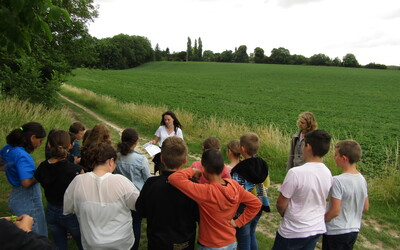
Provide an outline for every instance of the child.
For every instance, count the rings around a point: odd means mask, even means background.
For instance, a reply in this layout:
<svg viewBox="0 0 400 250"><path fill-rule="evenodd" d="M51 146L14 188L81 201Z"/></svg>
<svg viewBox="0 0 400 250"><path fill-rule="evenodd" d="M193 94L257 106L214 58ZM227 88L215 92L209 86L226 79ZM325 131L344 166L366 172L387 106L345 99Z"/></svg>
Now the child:
<svg viewBox="0 0 400 250"><path fill-rule="evenodd" d="M143 186L136 204L137 212L143 217L147 218L147 227L148 249L152 249L156 250L163 249L194 249L196 232L196 221L198 221L198 207L196 203L170 184L167 177L183 167L186 162L187 156L187 149L186 145L182 139L176 136L165 138L161 148L161 160L165 168L163 172L160 176L150 177Z"/></svg>
<svg viewBox="0 0 400 250"><path fill-rule="evenodd" d="M241 153L245 160L241 161L231 170L232 178L237 181L248 191L250 191L262 201L262 208L252 220L241 228L237 229L236 235L238 242L239 249L257 249L258 247L256 239L256 227L263 211L270 212L269 202L267 196L268 180L268 165L264 160L256 156L259 146L259 138L257 134L253 133L246 133L240 137L240 145ZM237 215L241 214L244 207L240 205Z"/></svg>
<svg viewBox="0 0 400 250"><path fill-rule="evenodd" d="M275 238L274 244L272 249L314 249L320 235L326 232L324 220L324 216L326 208L326 200L332 184L332 176L330 171L323 163L323 157L329 150L331 138L327 132L323 130L315 130L305 134L305 145L303 151L306 161L304 165L292 168L288 172L282 185L279 190L280 194L277 201L277 210L283 218Z"/></svg>
<svg viewBox="0 0 400 250"><path fill-rule="evenodd" d="M81 155L80 146L81 146L79 142L83 137L86 129L84 125L82 123L78 122L75 122L70 126L69 131L70 133L74 134L76 139L72 148L69 152L72 160L73 157L74 161L73 163L79 164L81 159Z"/></svg>
<svg viewBox="0 0 400 250"><path fill-rule="evenodd" d="M43 210L41 190L39 185L34 177L34 173L36 169L33 158L30 154L37 148L39 147L46 136L45 130L41 124L36 122L29 122L10 132L6 138L7 144L0 151L0 155L5 166L6 175L9 182L12 186L12 190L8 201L8 205L12 213L17 216L21 216L23 214L27 214L34 218L34 223L32 229L34 232L47 237L48 233L44 214Z"/></svg>
<svg viewBox="0 0 400 250"><path fill-rule="evenodd" d="M353 249L354 244L361 226L362 212L369 210L369 201L367 191L367 182L361 174L356 168L359 160L362 154L360 145L356 142L351 140L345 140L337 143L335 147L335 159L336 163L342 170L342 174L333 177L333 184L330 193L331 198L330 200L329 209L325 215L325 220L327 229L327 233L323 235L322 248L327 250L332 249Z"/></svg>
<svg viewBox="0 0 400 250"><path fill-rule="evenodd" d="M209 150L207 149L214 148L220 150L220 147L221 143L219 139L215 137L208 137L208 138L204 140L202 147L202 151ZM190 167L193 168L203 171L203 168L200 160L195 162L194 161ZM228 168L225 164L222 173L222 178L231 178L229 169ZM199 178L199 183L203 184L204 183L209 183L209 180L206 179L204 175L201 175L200 180Z"/></svg>
<svg viewBox="0 0 400 250"><path fill-rule="evenodd" d="M147 158L135 151L135 147L137 146L139 137L137 131L131 128L126 128L122 133L121 137L121 141L118 145L118 151L119 151L116 163L117 167L116 168L115 173L120 174L128 178L136 187L140 192L146 180L151 176L148 164ZM136 211L132 211L133 224L133 228L135 237L135 241L134 245L132 249L136 250L139 249L139 245L141 230L141 223L142 219Z"/></svg>
<svg viewBox="0 0 400 250"><path fill-rule="evenodd" d="M46 219L48 226L52 233L56 246L61 250L68 249L67 232L70 232L76 243L79 249L82 249L80 229L76 215L72 214L67 215L63 215L63 200L65 191L70 183L76 176L83 172L82 167L72 163L67 160L68 156L68 152L72 146L70 136L68 132L60 130L54 130L48 137L48 142L51 157L40 164L35 173L35 178L43 187L47 201L46 214Z"/></svg>
<svg viewBox="0 0 400 250"><path fill-rule="evenodd" d="M199 232L198 234L199 250L206 249L236 249L235 227L241 227L250 221L259 211L262 203L253 195L245 190L235 181L228 178L222 178L221 174L224 168L224 160L220 151L214 147L203 152L201 162L204 169L203 173L198 169L192 168L181 170L169 176L168 181L174 186L198 203L200 212ZM196 177L202 173L209 181L209 184L200 184L190 181L189 178ZM233 219L240 203L244 203L247 207L244 211L237 219Z"/></svg>
<svg viewBox="0 0 400 250"><path fill-rule="evenodd" d="M230 162L229 165L227 165L228 170L231 171L233 167L235 167L240 161L240 141L238 140L231 140L227 145L227 156Z"/></svg>

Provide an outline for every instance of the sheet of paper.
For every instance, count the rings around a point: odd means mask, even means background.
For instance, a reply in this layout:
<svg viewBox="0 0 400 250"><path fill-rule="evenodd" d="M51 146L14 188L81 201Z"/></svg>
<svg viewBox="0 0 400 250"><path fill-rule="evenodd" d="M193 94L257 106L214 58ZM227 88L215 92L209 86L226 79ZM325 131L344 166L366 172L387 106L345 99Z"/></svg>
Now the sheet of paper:
<svg viewBox="0 0 400 250"><path fill-rule="evenodd" d="M143 145L144 148L150 156L152 156L156 155L156 154L161 152L161 149L157 146L150 143L147 143Z"/></svg>

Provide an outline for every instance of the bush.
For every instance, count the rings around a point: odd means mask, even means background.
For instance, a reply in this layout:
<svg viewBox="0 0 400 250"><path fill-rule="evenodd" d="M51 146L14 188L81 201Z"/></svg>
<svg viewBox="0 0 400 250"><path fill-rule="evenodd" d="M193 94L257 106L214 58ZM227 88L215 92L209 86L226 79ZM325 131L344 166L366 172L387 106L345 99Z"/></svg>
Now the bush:
<svg viewBox="0 0 400 250"><path fill-rule="evenodd" d="M366 65L365 68L374 69L387 69L387 66L382 64L370 63Z"/></svg>

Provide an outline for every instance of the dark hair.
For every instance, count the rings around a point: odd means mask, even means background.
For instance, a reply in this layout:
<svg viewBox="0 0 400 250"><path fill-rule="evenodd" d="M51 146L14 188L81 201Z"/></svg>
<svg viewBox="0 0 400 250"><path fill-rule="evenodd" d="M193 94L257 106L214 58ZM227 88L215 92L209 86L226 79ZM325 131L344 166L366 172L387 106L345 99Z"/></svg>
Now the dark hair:
<svg viewBox="0 0 400 250"><path fill-rule="evenodd" d="M248 132L250 133L246 133L240 137L240 145L243 146L246 151L247 154L251 155L251 156L256 154L258 152L259 146L259 138L257 134L256 133Z"/></svg>
<svg viewBox="0 0 400 250"><path fill-rule="evenodd" d="M208 138L204 140L203 145L202 143L204 150L206 150L211 148L215 148L219 150L221 145L221 143L219 139L215 137L208 137Z"/></svg>
<svg viewBox="0 0 400 250"><path fill-rule="evenodd" d="M335 146L335 150L342 156L347 156L350 164L356 163L361 159L362 153L361 146L356 141L352 140L342 140L344 141L339 141Z"/></svg>
<svg viewBox="0 0 400 250"><path fill-rule="evenodd" d="M84 157L85 165L87 167L90 169L94 169L97 166L103 164L108 160L112 158L117 159L117 155L115 150L110 144L106 143L102 142L104 143L92 144L86 149L85 154L81 157Z"/></svg>
<svg viewBox="0 0 400 250"><path fill-rule="evenodd" d="M183 165L183 164L186 159L188 150L187 149L186 143L179 137L175 136L171 136L164 140L164 141L161 148L161 157L162 161L167 169L172 169L170 170L176 169Z"/></svg>
<svg viewBox="0 0 400 250"><path fill-rule="evenodd" d="M57 158L60 159L66 159L68 156L69 152L69 148L71 144L70 140L70 135L68 132L61 130L57 130L48 135L48 143L50 147L50 151L51 157Z"/></svg>
<svg viewBox="0 0 400 250"><path fill-rule="evenodd" d="M84 141L81 150L85 151L91 144L98 144L104 142L110 144L111 144L110 135L109 129L108 129L106 125L102 124L98 124L93 127L93 128L86 139Z"/></svg>
<svg viewBox="0 0 400 250"><path fill-rule="evenodd" d="M82 139L82 146L84 144L86 140L89 136L92 130L93 129L90 129L86 130L84 135Z"/></svg>
<svg viewBox="0 0 400 250"><path fill-rule="evenodd" d="M224 168L224 160L222 154L219 149L213 148L211 148L203 152L201 160L201 163L204 168L208 173L213 174L217 174L217 175L221 174Z"/></svg>
<svg viewBox="0 0 400 250"><path fill-rule="evenodd" d="M76 139L76 135L74 133L70 132L69 131L70 139L70 144L73 144L74 143Z"/></svg>
<svg viewBox="0 0 400 250"><path fill-rule="evenodd" d="M177 128L182 128L182 126L175 114L171 111L169 111L171 110L167 111L162 114L162 118L160 124L161 125L165 125L164 118L165 114L166 115L172 116L170 117L175 121L173 121L175 133L177 130Z"/></svg>
<svg viewBox="0 0 400 250"><path fill-rule="evenodd" d="M6 142L13 147L24 147L25 149L28 153L32 153L34 150L34 148L31 141L31 137L34 135L38 138L45 138L46 134L45 130L41 124L36 122L30 122L21 126L21 127L10 132L6 138Z"/></svg>
<svg viewBox="0 0 400 250"><path fill-rule="evenodd" d="M84 125L80 122L75 122L70 126L69 131L70 132L76 134L77 134L81 131L84 131L86 129Z"/></svg>
<svg viewBox="0 0 400 250"><path fill-rule="evenodd" d="M314 156L316 156L323 157L329 150L330 146L331 136L324 130L314 130L305 134L305 145L310 144L312 148L312 152Z"/></svg>
<svg viewBox="0 0 400 250"><path fill-rule="evenodd" d="M117 146L118 150L122 155L126 155L131 151L131 147L136 143L137 143L139 137L138 132L134 129L130 128L126 128L122 133L121 137L121 141Z"/></svg>

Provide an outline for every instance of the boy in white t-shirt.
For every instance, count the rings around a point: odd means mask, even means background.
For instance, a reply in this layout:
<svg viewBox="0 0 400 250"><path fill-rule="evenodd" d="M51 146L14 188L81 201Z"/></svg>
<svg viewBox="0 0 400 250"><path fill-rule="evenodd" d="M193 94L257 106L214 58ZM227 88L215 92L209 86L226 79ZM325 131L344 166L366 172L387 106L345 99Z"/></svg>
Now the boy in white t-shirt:
<svg viewBox="0 0 400 250"><path fill-rule="evenodd" d="M288 172L282 185L279 190L280 194L277 201L277 209L283 218L275 238L274 244L272 249L314 249L320 235L326 232L324 220L324 216L326 209L326 201L330 189L332 185L332 176L330 170L322 163L323 157L329 150L331 138L327 132L323 130L315 130L305 134L305 145L303 152L306 162L304 165L292 168Z"/></svg>
<svg viewBox="0 0 400 250"><path fill-rule="evenodd" d="M327 250L334 249L353 249L354 244L361 226L361 222L363 211L369 210L369 202L367 190L367 182L361 174L356 168L358 162L361 157L362 153L360 145L357 142L350 140L339 141L335 146L335 162L342 170L342 174L337 176L333 177L333 185L330 194L331 197L328 211L325 215L327 233L323 235L323 241L322 248Z"/></svg>

